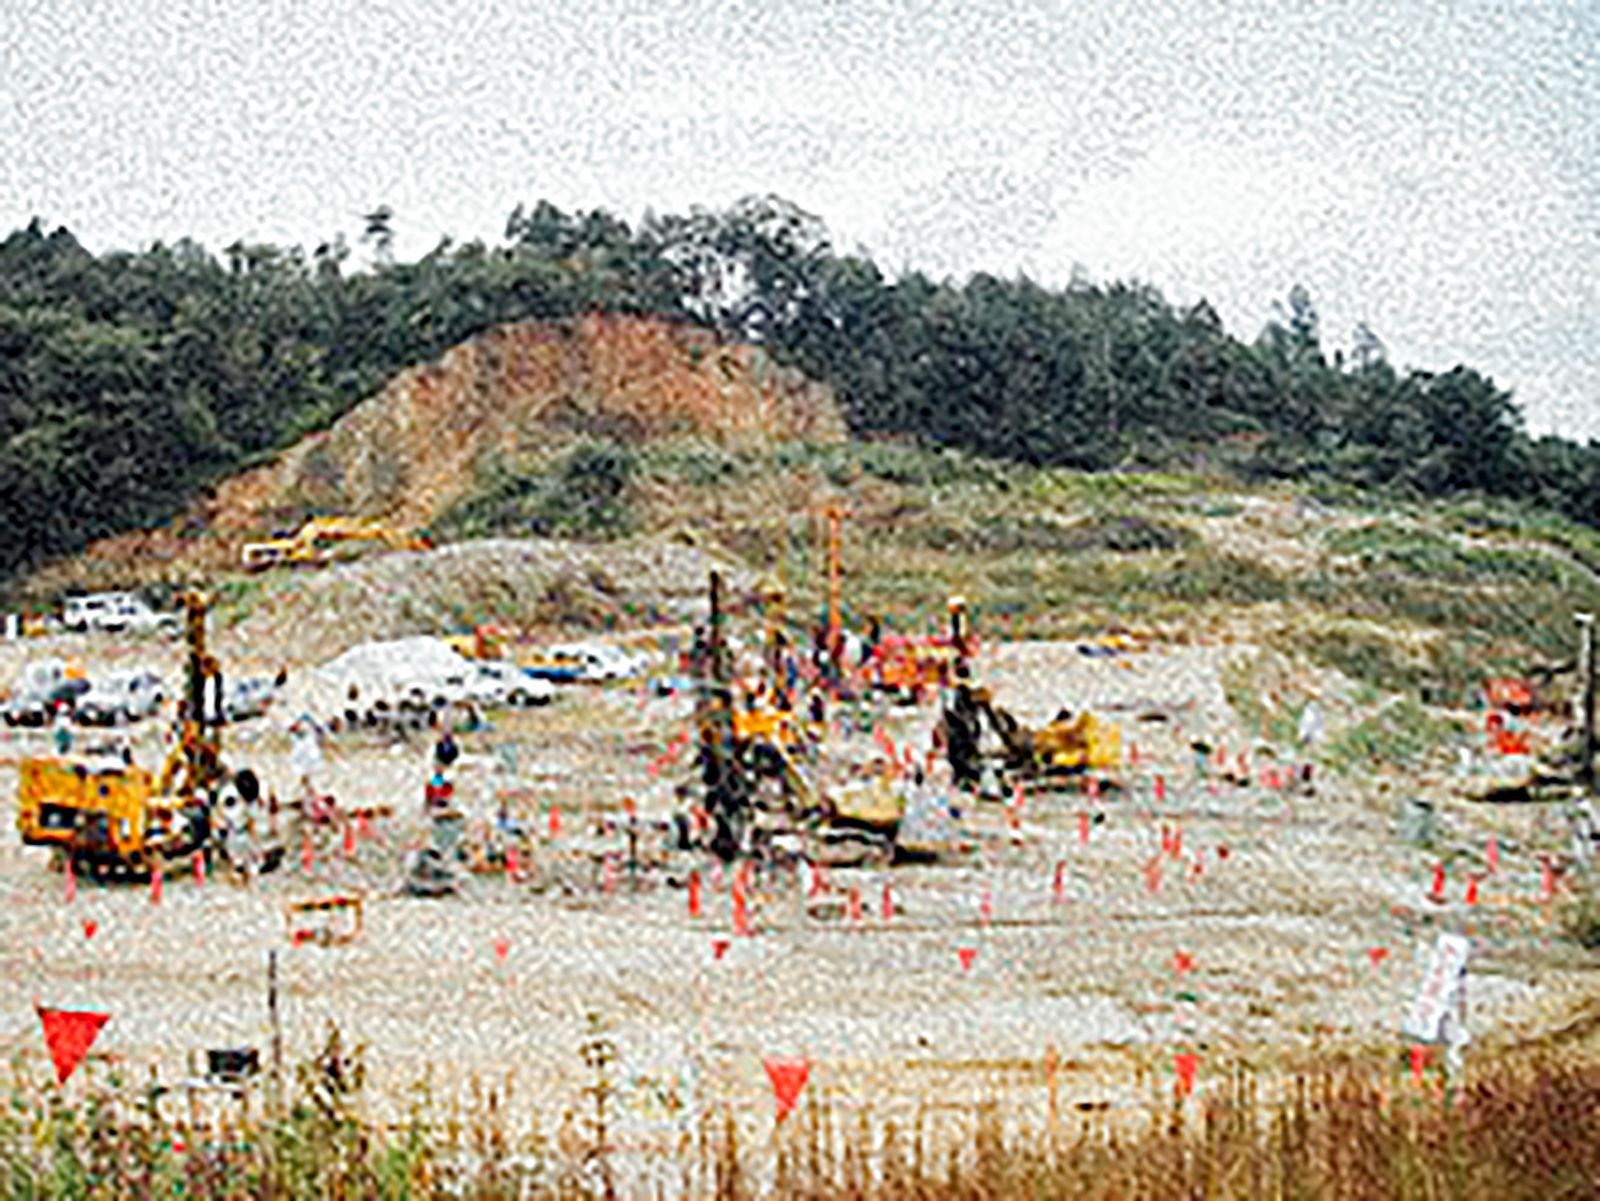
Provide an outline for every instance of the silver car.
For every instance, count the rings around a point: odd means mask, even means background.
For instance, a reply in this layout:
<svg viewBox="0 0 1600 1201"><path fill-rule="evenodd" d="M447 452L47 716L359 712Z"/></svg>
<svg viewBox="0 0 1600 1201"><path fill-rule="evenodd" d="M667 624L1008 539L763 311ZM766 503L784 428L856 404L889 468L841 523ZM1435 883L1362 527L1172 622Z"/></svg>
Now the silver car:
<svg viewBox="0 0 1600 1201"><path fill-rule="evenodd" d="M74 716L78 722L88 725L117 725L129 723L156 713L166 697L166 688L159 676L148 669L114 671L95 681L89 690L75 703Z"/></svg>

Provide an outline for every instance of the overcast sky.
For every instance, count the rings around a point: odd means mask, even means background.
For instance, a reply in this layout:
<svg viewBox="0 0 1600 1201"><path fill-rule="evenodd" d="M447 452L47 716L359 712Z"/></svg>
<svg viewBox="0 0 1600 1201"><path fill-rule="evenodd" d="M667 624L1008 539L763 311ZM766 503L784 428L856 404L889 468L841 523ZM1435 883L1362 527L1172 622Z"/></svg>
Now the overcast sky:
<svg viewBox="0 0 1600 1201"><path fill-rule="evenodd" d="M1311 290L1329 348L1348 347L1355 322L1368 321L1399 365L1441 370L1465 361L1515 392L1533 432L1600 435L1600 3L1190 0L1079 3L595 0L579 5L422 0L5 0L0 17L0 227L64 223L95 251L194 236L216 251L238 238L313 245L340 232L356 244L365 210L391 205L401 258L425 252L441 238L499 240L512 207L544 197L566 208L604 207L628 219L774 192L821 216L839 247L865 249L884 266L963 276L974 269L1064 283L1076 267L1098 281L1138 277L1181 304L1209 297L1233 333L1250 340L1296 281Z"/></svg>

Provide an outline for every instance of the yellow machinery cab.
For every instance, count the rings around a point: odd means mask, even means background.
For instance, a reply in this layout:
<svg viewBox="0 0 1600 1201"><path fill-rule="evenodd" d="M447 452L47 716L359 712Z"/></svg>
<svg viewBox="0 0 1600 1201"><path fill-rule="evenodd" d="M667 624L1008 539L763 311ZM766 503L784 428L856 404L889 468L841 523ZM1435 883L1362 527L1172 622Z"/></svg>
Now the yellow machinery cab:
<svg viewBox="0 0 1600 1201"><path fill-rule="evenodd" d="M55 847L108 860L137 861L145 854L149 819L155 816L148 803L155 785L150 771L117 762L71 757L47 757L21 761L17 826L25 844Z"/></svg>

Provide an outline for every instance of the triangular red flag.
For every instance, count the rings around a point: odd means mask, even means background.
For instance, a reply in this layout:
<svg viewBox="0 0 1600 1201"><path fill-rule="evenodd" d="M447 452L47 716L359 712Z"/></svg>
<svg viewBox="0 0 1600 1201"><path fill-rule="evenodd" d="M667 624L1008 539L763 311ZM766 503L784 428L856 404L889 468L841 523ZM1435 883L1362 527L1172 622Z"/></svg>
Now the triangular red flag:
<svg viewBox="0 0 1600 1201"><path fill-rule="evenodd" d="M970 971L977 953L977 947L970 947L965 946L958 948L957 952L959 960L964 971Z"/></svg>
<svg viewBox="0 0 1600 1201"><path fill-rule="evenodd" d="M809 1074L809 1062L805 1059L792 1059L769 1057L763 1063L773 1090L777 1108L777 1116L780 1121L794 1109L799 1097L807 1082Z"/></svg>
<svg viewBox="0 0 1600 1201"><path fill-rule="evenodd" d="M712 947L714 959L720 960L725 955L731 944L729 939L725 938L714 938L712 941Z"/></svg>
<svg viewBox="0 0 1600 1201"><path fill-rule="evenodd" d="M45 1040L56 1070L58 1082L64 1084L82 1060L93 1043L99 1031L110 1018L109 1014L84 1011L59 1010L36 1006L43 1028Z"/></svg>
<svg viewBox="0 0 1600 1201"><path fill-rule="evenodd" d="M97 922L93 919L84 919L82 925L86 939L92 939L98 928Z"/></svg>
<svg viewBox="0 0 1600 1201"><path fill-rule="evenodd" d="M152 904L159 904L162 898L163 888L163 877L159 864L154 868L151 878L151 885L150 900Z"/></svg>
<svg viewBox="0 0 1600 1201"><path fill-rule="evenodd" d="M1373 967L1376 969L1389 954L1387 947L1378 946L1368 949L1368 956Z"/></svg>
<svg viewBox="0 0 1600 1201"><path fill-rule="evenodd" d="M503 963L507 958L510 948L510 944L507 938L502 937L495 940L494 947L495 953L498 959Z"/></svg>

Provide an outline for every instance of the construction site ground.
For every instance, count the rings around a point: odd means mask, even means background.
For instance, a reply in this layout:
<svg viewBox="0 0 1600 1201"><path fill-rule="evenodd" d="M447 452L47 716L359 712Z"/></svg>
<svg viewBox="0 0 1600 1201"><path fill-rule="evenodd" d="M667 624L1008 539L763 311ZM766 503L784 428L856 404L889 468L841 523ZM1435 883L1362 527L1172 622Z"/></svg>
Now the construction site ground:
<svg viewBox="0 0 1600 1201"><path fill-rule="evenodd" d="M1375 767L1370 778L1319 778L1312 796L1261 786L1265 749L1247 744L1223 698L1221 665L1241 647L1200 644L1090 659L1069 644L999 643L984 648L975 672L1019 718L1042 723L1063 705L1113 716L1137 757L1107 794L1028 791L1015 827L1000 803L968 804L964 815L980 849L957 862L829 872L827 896L810 904L798 873L757 876L753 937L733 936L729 889L705 859L674 854L666 870L605 872L594 853L625 853L623 838L593 831L631 795L646 819L668 815L674 785L692 779L686 757L661 758L689 721L691 700L630 685L569 688L547 709L493 715L494 729L463 735L457 790L470 815L487 820L503 786L531 800L539 847L529 883L473 874L457 898L401 897L402 855L426 836L422 802L432 736L342 735L328 739L323 787L345 805L392 805L348 861L332 836L316 848L309 876L293 846L284 869L246 888L219 880L165 879L159 905L147 886L78 884L74 901L46 851L21 846L12 830L17 758L47 750L46 732L5 732L0 780L8 836L0 841L0 1050L45 1073L34 1003L110 1012L87 1071L181 1075L186 1056L205 1047L268 1046L267 952L278 951L285 1058L298 1063L318 1048L328 1021L367 1050L370 1105L398 1121L425 1076L441 1098L512 1080L516 1107L551 1117L579 1104L586 1013L603 1016L617 1047L619 1137L671 1142L698 1101L728 1100L756 1127L772 1120L763 1057L807 1055L813 1090L888 1117L993 1097L1043 1121L1047 1047L1057 1049L1062 1111L1143 1106L1149 1081L1171 1077L1174 1050L1198 1050L1202 1090L1208 1067L1241 1058L1270 1067L1348 1049L1402 1048L1398 1029L1441 930L1474 935L1468 1021L1478 1045L1533 1036L1567 1020L1594 983L1591 961L1551 937L1535 848L1557 845L1553 815L1539 806L1469 806L1439 794L1443 830L1431 850L1404 840L1399 811L1418 785ZM284 911L288 902L357 890L365 895L365 931L347 946L290 945ZM877 753L874 724L898 745L926 749L937 707L927 702L857 722L844 710L833 753L866 761ZM227 755L289 793L286 713L231 728ZM1198 778L1191 738L1250 754L1250 786ZM71 640L90 668L136 656L177 659L177 647ZM1501 862L1467 906L1465 868L1479 862L1488 834L1498 834ZM680 882L691 866L707 876L704 917L691 919ZM160 734L149 724L134 735L134 752L147 764L158 758ZM1429 900L1435 862L1450 861L1444 902ZM15 679L24 650L9 645L0 668ZM1178 853L1162 852L1163 830L1182 833ZM848 917L849 889L861 896L861 920Z"/></svg>

